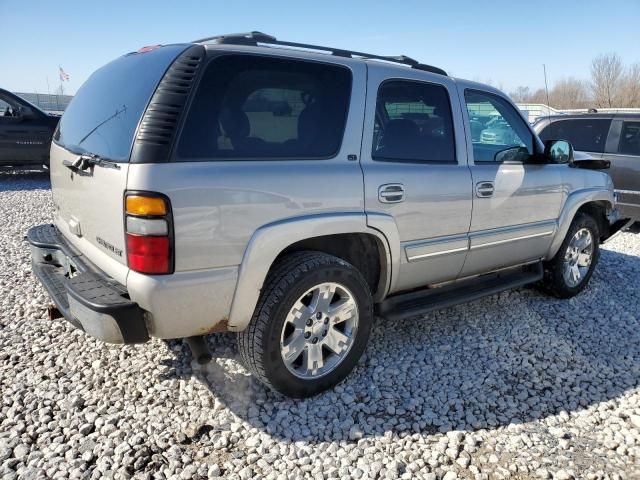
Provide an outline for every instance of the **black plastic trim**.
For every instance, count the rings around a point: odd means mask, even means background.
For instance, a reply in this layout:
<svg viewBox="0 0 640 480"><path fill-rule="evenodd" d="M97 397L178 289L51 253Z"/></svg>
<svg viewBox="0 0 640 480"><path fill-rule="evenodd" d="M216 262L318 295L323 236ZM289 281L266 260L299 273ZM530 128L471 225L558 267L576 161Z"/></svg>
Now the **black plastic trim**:
<svg viewBox="0 0 640 480"><path fill-rule="evenodd" d="M527 266L518 267L458 281L442 287L425 289L396 295L389 297L377 306L377 313L388 319L401 319L425 314L432 311L468 302L506 290L523 286L540 280L543 276L543 269L541 261Z"/></svg>
<svg viewBox="0 0 640 480"><path fill-rule="evenodd" d="M178 130L185 113L187 104L197 82L206 53L206 49L201 45L192 45L179 55L168 68L158 85L142 117L137 129L130 159L130 163L164 163L169 161Z"/></svg>
<svg viewBox="0 0 640 480"><path fill-rule="evenodd" d="M267 45L272 45L327 52L335 56L351 58L373 59L410 66L411 68L447 76L447 72L442 69L431 65L423 64L412 58L404 55L392 56L385 56L323 46L278 40L273 36L257 31L253 32L226 34L209 37L194 41L193 43L197 43L214 42L219 44L257 46L260 44Z"/></svg>
<svg viewBox="0 0 640 480"><path fill-rule="evenodd" d="M84 330L79 320L71 314L67 295L92 311L108 315L117 322L124 344L143 343L150 340L144 319L144 310L128 299L127 289L91 265L67 243L54 225L39 225L28 230L26 239L34 247L50 250L58 250L71 259L78 270L78 274L70 278L66 276L65 267L52 263L46 263L32 257L33 272L43 285L66 320L77 328Z"/></svg>

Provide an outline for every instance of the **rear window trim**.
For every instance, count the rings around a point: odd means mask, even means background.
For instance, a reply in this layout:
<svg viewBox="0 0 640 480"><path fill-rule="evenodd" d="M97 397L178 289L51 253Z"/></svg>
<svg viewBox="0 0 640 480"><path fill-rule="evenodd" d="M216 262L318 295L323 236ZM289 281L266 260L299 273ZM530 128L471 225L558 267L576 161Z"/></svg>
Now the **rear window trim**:
<svg viewBox="0 0 640 480"><path fill-rule="evenodd" d="M457 146L457 140L452 99L449 90L445 84L428 80L412 79L400 77L387 77L378 86L374 108L377 113L378 106L378 100L381 90L385 84L398 81L440 87L445 91L450 109L453 140L453 160L449 161L440 160L406 159L391 158L374 155L373 148L371 144L371 160L378 162L414 164L439 165L459 165ZM375 127L375 119L372 128L372 132ZM388 114L385 107L385 114Z"/></svg>
<svg viewBox="0 0 640 480"><path fill-rule="evenodd" d="M224 51L207 49L206 54L206 59L196 83L193 87L190 98L185 106L185 114L181 120L171 154L168 162L182 163L223 162L268 162L328 160L337 158L342 150L352 108L354 81L354 70L347 65L337 62L324 61L313 59L304 59L289 55L275 55L268 53L258 53L229 50ZM202 80L211 64L217 60L229 56L245 56L315 64L342 68L349 72L350 85L348 91L348 99L344 122L344 126L336 152L327 156L312 156L268 157L253 156L249 157L185 157L178 155L178 149L186 122L189 116L194 101L198 94Z"/></svg>

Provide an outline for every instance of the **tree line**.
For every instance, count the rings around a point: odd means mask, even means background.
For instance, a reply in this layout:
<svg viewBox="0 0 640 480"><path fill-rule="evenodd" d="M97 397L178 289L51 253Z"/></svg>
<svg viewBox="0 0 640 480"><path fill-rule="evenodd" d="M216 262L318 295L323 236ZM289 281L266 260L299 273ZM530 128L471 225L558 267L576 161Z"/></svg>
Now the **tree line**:
<svg viewBox="0 0 640 480"><path fill-rule="evenodd" d="M519 103L537 103L548 104L552 107L558 109L587 108L607 108L616 107L621 108L640 107L640 62L625 66L617 53L601 54L592 60L589 80L584 80L573 77L568 77L560 79L549 89L547 102L547 94L544 87L533 91L528 87L520 86L510 93L513 100Z"/></svg>

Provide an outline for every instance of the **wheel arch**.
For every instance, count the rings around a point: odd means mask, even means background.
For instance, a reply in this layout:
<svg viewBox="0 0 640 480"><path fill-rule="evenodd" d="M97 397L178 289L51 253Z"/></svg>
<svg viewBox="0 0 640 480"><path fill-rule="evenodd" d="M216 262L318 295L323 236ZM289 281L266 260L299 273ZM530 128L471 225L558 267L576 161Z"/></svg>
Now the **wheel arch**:
<svg viewBox="0 0 640 480"><path fill-rule="evenodd" d="M578 213L586 213L594 217L600 228L601 239L607 238L609 226L608 216L613 209L615 204L614 196L612 191L599 188L592 188L574 191L568 196L560 215L558 222L558 229L547 254L547 259L553 258L559 249L569 229L571 224Z"/></svg>
<svg viewBox="0 0 640 480"><path fill-rule="evenodd" d="M269 271L277 260L288 253L303 250L315 250L331 254L350 262L359 269L371 287L375 286L374 301L379 301L385 296L390 287L395 265L389 240L384 233L367 225L366 215L360 211L355 213L321 214L283 220L266 225L256 230L246 248L238 274L238 279L229 316L229 331L243 331L250 321ZM378 255L374 262L369 258L375 251ZM365 256L359 249L364 248Z"/></svg>

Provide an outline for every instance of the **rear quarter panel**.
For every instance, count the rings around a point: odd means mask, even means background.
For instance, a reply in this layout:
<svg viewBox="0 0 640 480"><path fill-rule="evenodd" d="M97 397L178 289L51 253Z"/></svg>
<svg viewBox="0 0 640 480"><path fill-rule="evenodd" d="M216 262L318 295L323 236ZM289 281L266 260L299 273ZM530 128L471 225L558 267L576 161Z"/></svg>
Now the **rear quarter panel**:
<svg viewBox="0 0 640 480"><path fill-rule="evenodd" d="M171 202L174 218L175 244L175 272L240 265L251 238L260 227L277 221L310 215L333 213L337 214L364 212L363 178L359 162L347 159L351 155L360 156L366 87L366 65L346 58L331 61L351 69L352 76L351 100L342 143L336 157L325 159L210 160L148 164L131 164L129 168L128 189L155 191L167 195ZM273 56L286 56L273 52Z"/></svg>
<svg viewBox="0 0 640 480"><path fill-rule="evenodd" d="M340 156L330 160L281 161L277 162L264 161L190 162L147 165L130 164L128 189L162 192L170 198L173 214L175 238L175 272L239 265L252 235L262 226L279 220L317 213L363 212L362 178L357 162L348 162L345 156Z"/></svg>

